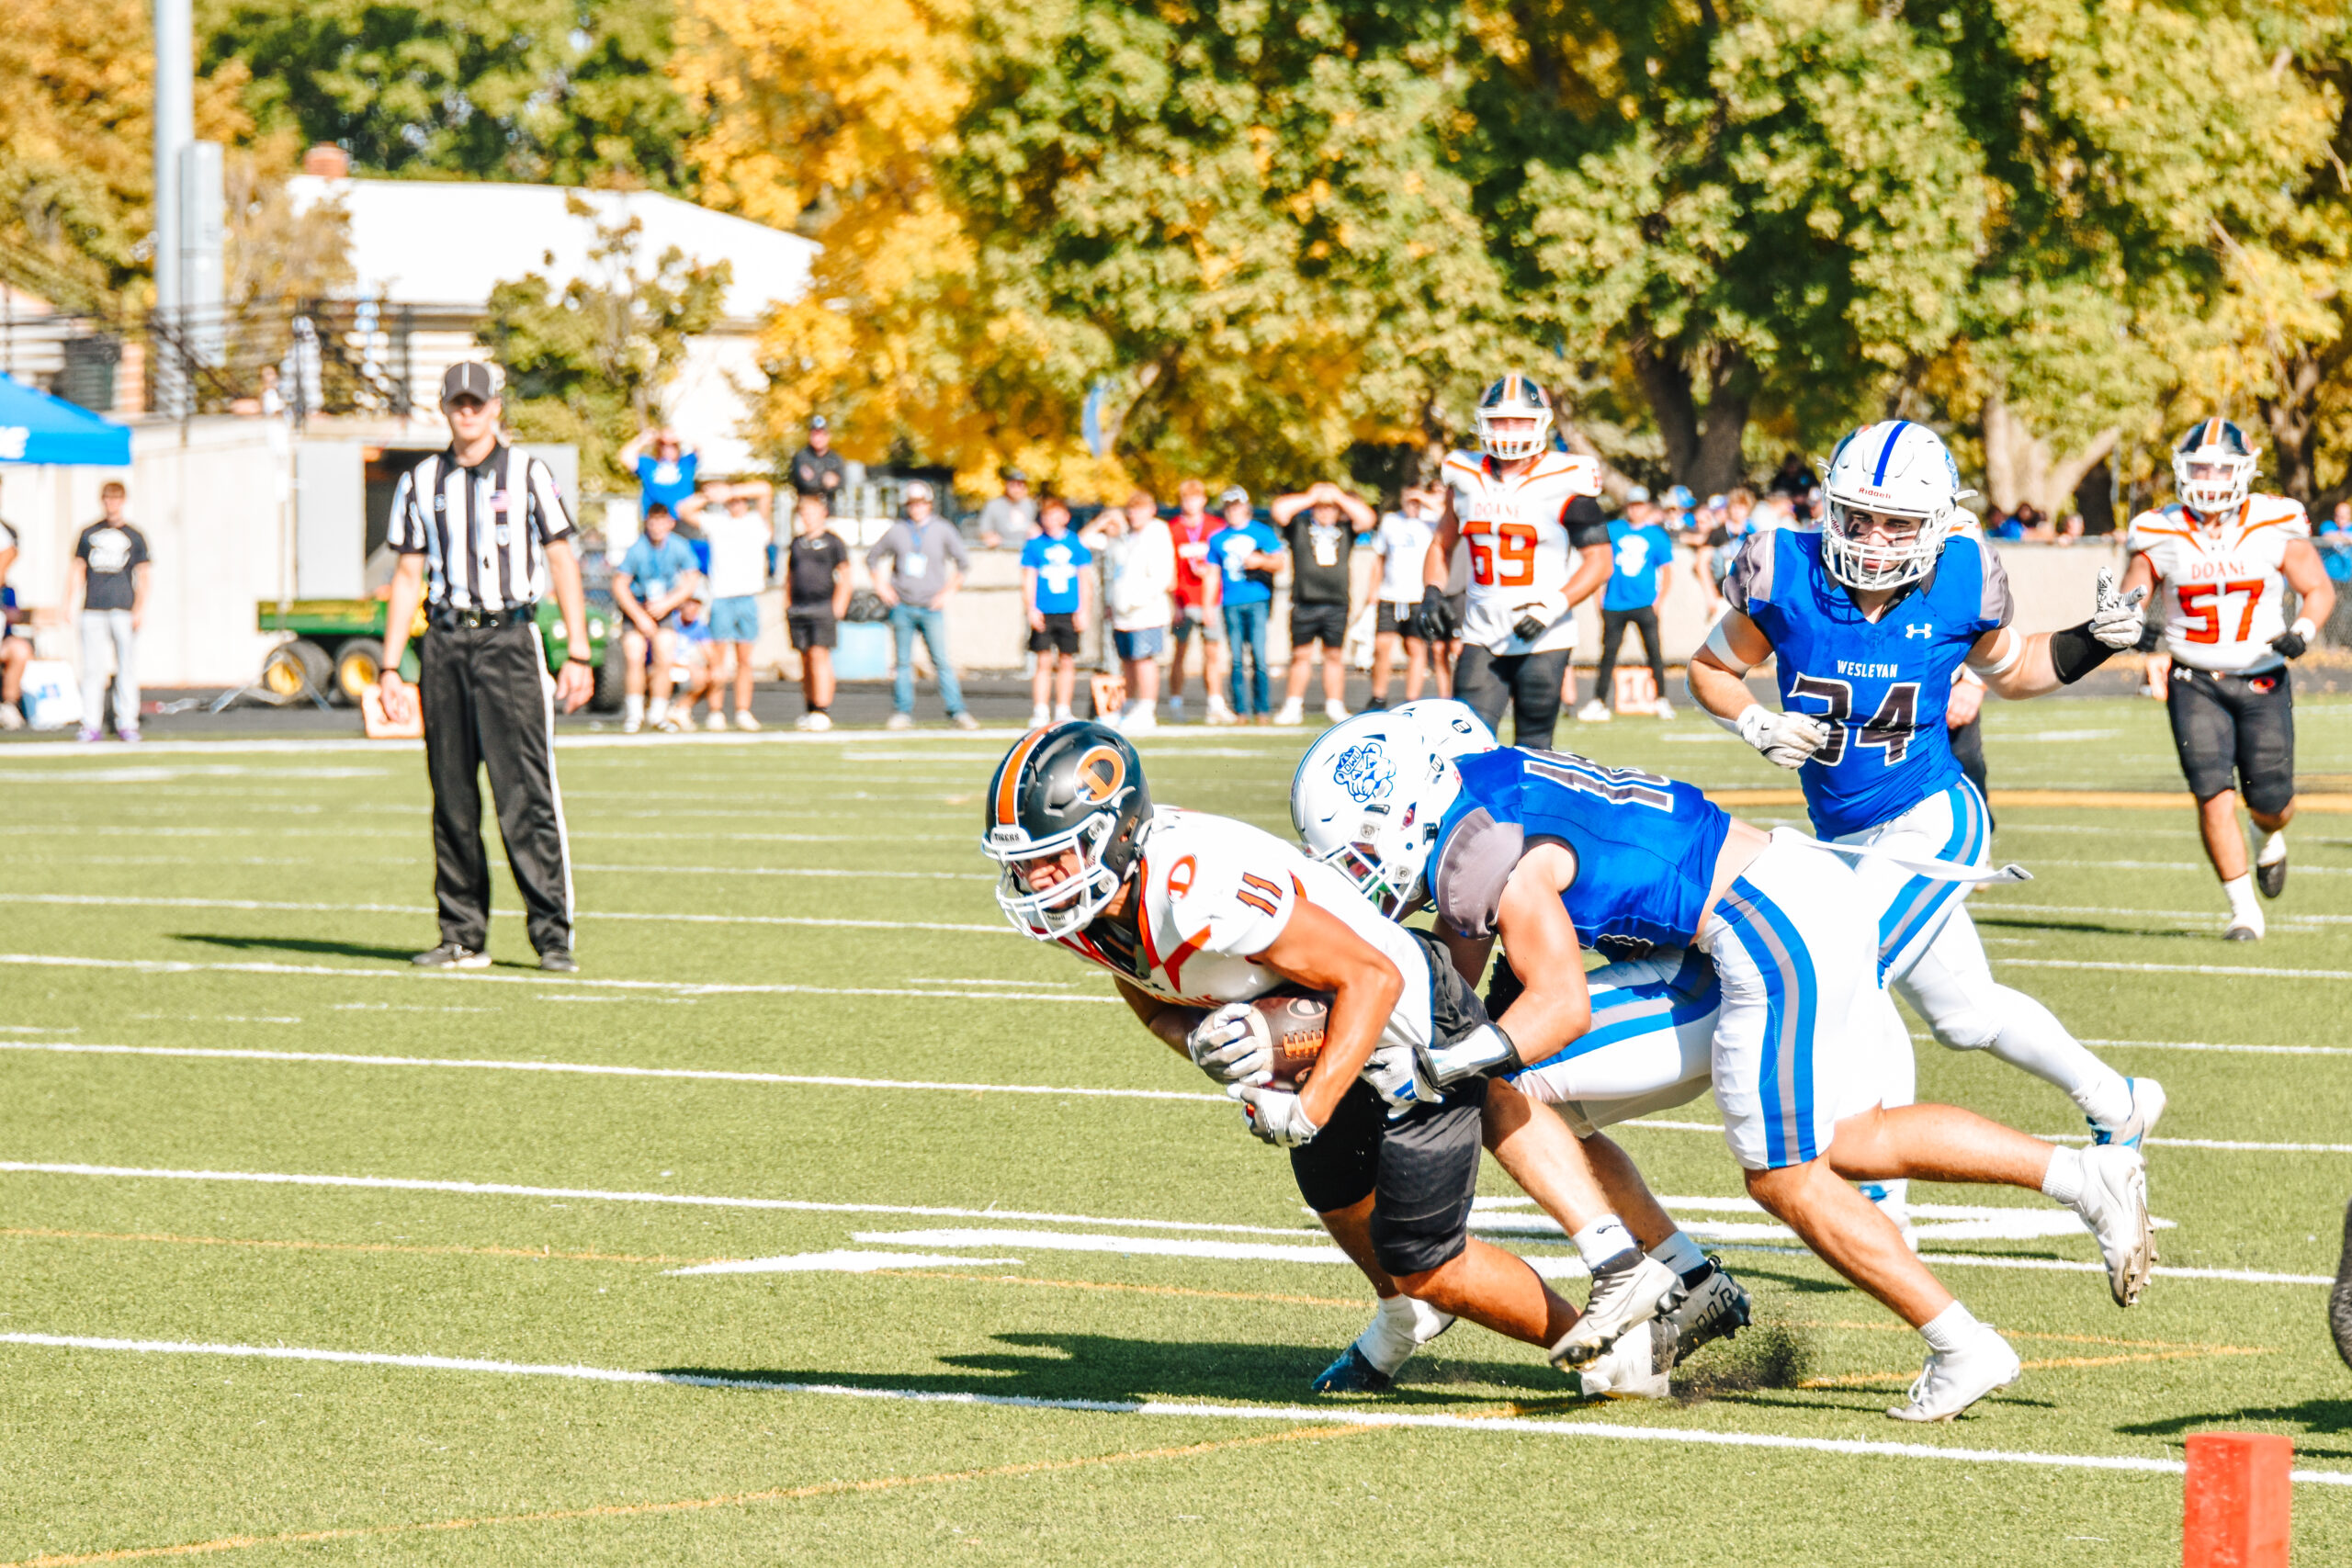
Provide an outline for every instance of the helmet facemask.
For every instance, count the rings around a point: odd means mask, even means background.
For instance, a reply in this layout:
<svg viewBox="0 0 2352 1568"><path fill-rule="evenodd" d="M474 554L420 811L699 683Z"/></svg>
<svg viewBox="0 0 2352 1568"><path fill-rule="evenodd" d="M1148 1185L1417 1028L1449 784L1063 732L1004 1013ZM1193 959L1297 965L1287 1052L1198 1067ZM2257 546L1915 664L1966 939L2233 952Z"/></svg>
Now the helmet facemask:
<svg viewBox="0 0 2352 1568"><path fill-rule="evenodd" d="M1482 450L1494 459L1509 462L1536 457L1549 449L1555 421L1550 400L1537 382L1519 373L1508 374L1489 387L1482 397L1475 415Z"/></svg>
<svg viewBox="0 0 2352 1568"><path fill-rule="evenodd" d="M1115 814L1106 810L1094 813L1069 830L1040 840L1030 839L1016 828L999 828L983 844L983 851L1002 867L995 895L1001 908L1022 931L1040 941L1057 941L1087 927L1115 899L1125 879L1125 872L1107 863L1106 854L1119 827ZM1057 860L1073 850L1078 856L1077 871L1043 887L1031 887L1028 868Z"/></svg>
<svg viewBox="0 0 2352 1568"><path fill-rule="evenodd" d="M1824 562L1833 579L1849 587L1868 591L1894 589L1927 577L1939 558L1951 526L1951 510L1926 517L1851 506L1833 495L1828 500L1828 521L1822 532Z"/></svg>
<svg viewBox="0 0 2352 1568"><path fill-rule="evenodd" d="M2258 460L2251 454L2241 457L2209 450L2193 454L2177 454L2175 464L2176 492L2182 504L2203 519L2213 520L2236 511L2248 498Z"/></svg>

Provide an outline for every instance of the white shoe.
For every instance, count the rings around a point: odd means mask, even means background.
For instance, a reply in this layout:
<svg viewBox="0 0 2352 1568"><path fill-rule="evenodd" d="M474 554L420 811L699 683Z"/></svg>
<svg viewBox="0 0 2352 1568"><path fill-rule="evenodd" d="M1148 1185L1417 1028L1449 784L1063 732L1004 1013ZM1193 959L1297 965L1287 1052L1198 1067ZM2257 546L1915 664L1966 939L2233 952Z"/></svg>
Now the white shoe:
<svg viewBox="0 0 2352 1568"><path fill-rule="evenodd" d="M1122 733L1129 737L1154 732L1159 727L1159 723L1153 712L1148 707L1139 707L1125 716L1118 727Z"/></svg>
<svg viewBox="0 0 2352 1568"><path fill-rule="evenodd" d="M1272 722L1276 728L1294 728L1301 726L1304 721L1304 710L1302 702L1285 702L1278 711Z"/></svg>
<svg viewBox="0 0 2352 1568"><path fill-rule="evenodd" d="M2118 1145L2132 1148L2143 1148L2145 1139L2154 1129L2166 1108L2167 1100L2163 1086L2154 1078L2126 1077L2126 1084L2131 1095L2132 1111L2123 1122L2112 1128L2091 1122L2095 1145Z"/></svg>
<svg viewBox="0 0 2352 1568"><path fill-rule="evenodd" d="M21 711L15 704L0 703L0 730L16 731L23 728L26 722Z"/></svg>
<svg viewBox="0 0 2352 1568"><path fill-rule="evenodd" d="M1327 702L1324 707L1324 713L1328 721L1334 725L1343 722L1351 716L1349 710L1343 702L1334 700Z"/></svg>
<svg viewBox="0 0 2352 1568"><path fill-rule="evenodd" d="M1671 721L1675 716L1675 711L1670 702L1662 698L1656 702L1652 709L1654 716L1662 720Z"/></svg>
<svg viewBox="0 0 2352 1568"><path fill-rule="evenodd" d="M797 731L807 732L812 730L815 727L811 721L817 715L805 713L795 719L794 728Z"/></svg>
<svg viewBox="0 0 2352 1568"><path fill-rule="evenodd" d="M763 728L761 721L749 710L738 709L734 720L735 728L740 731L750 733L760 731Z"/></svg>
<svg viewBox="0 0 2352 1568"><path fill-rule="evenodd" d="M1989 1325L1983 1325L1972 1342L1954 1353L1930 1353L1920 1376L1911 1387L1908 1404L1887 1411L1894 1419L1919 1423L1949 1421L1991 1393L2011 1386L2022 1372L2021 1363L2014 1349Z"/></svg>
<svg viewBox="0 0 2352 1568"><path fill-rule="evenodd" d="M911 715L895 711L886 722L886 728L889 730L905 730L913 728L913 719Z"/></svg>
<svg viewBox="0 0 2352 1568"><path fill-rule="evenodd" d="M2071 1205L2097 1238L2110 1278L2111 1294L2119 1306L2133 1306L2149 1280L2154 1258L2152 1228L2147 1210L2144 1160L2139 1151L2117 1143L2090 1147L2081 1153L2082 1191Z"/></svg>
<svg viewBox="0 0 2352 1568"><path fill-rule="evenodd" d="M1752 1303L1748 1292L1715 1259L1713 1268L1694 1286L1686 1287L1682 1299L1656 1322L1672 1332L1671 1364L1679 1366L1703 1346L1717 1339L1730 1339L1752 1321Z"/></svg>
<svg viewBox="0 0 2352 1568"><path fill-rule="evenodd" d="M812 731L822 732L831 730L832 723L828 713L821 711L815 711L804 715L807 728Z"/></svg>
<svg viewBox="0 0 2352 1568"><path fill-rule="evenodd" d="M1034 729L1046 728L1051 721L1048 708L1046 705L1040 704L1033 706L1029 719L1028 728Z"/></svg>
<svg viewBox="0 0 2352 1568"><path fill-rule="evenodd" d="M623 733L633 735L640 732L643 727L642 715L625 717L622 727Z"/></svg>
<svg viewBox="0 0 2352 1568"><path fill-rule="evenodd" d="M1582 1316L1548 1349L1553 1366L1565 1369L1578 1368L1600 1357L1623 1333L1658 1315L1681 1288L1674 1270L1654 1258L1640 1255L1633 1267L1595 1274L1591 1292Z"/></svg>
<svg viewBox="0 0 2352 1568"><path fill-rule="evenodd" d="M1222 697L1213 695L1208 700L1205 716L1205 724L1217 727L1231 726L1237 722L1236 717Z"/></svg>
<svg viewBox="0 0 2352 1568"><path fill-rule="evenodd" d="M1051 716L1051 724L1057 725L1072 722L1074 717L1071 708L1067 705L1057 705L1053 708Z"/></svg>
<svg viewBox="0 0 2352 1568"><path fill-rule="evenodd" d="M707 714L704 728L708 732L722 733L729 728L725 714L715 707Z"/></svg>
<svg viewBox="0 0 2352 1568"><path fill-rule="evenodd" d="M1674 1329L1665 1319L1654 1319L1621 1336L1606 1352L1577 1371L1580 1393L1585 1398L1663 1399L1670 1397L1669 1371L1674 1363L1676 1337Z"/></svg>
<svg viewBox="0 0 2352 1568"><path fill-rule="evenodd" d="M1594 698L1577 712L1577 717L1580 722L1594 723L1609 722L1614 717L1608 705L1599 698Z"/></svg>
<svg viewBox="0 0 2352 1568"><path fill-rule="evenodd" d="M2223 935L2225 941L2233 942L2260 941L2267 935L2267 922L2259 908L2250 903L2245 908L2233 910Z"/></svg>

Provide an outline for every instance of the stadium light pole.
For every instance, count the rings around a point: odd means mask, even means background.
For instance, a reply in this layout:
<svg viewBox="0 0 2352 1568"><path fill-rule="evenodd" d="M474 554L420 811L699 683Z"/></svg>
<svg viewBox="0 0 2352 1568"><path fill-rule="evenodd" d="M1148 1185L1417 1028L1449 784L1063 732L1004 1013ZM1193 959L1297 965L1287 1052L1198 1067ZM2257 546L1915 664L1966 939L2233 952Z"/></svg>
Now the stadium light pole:
<svg viewBox="0 0 2352 1568"><path fill-rule="evenodd" d="M155 311L168 333L180 329L183 305L181 197L185 150L194 142L192 0L154 0L154 68L153 106L153 262ZM159 412L171 416L183 412L184 379L172 349L151 340L150 352L164 348L153 361Z"/></svg>

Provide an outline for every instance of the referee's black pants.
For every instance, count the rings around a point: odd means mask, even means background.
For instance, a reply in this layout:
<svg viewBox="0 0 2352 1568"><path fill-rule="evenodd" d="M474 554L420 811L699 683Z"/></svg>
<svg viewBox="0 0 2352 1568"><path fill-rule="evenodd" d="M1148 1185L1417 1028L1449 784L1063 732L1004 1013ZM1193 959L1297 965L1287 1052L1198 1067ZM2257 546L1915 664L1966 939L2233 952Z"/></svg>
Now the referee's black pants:
<svg viewBox="0 0 2352 1568"><path fill-rule="evenodd" d="M435 891L442 941L486 951L491 893L489 863L481 830L480 770L487 768L510 867L524 899L530 940L539 953L571 950L572 905L568 849L556 784L551 747L553 704L535 625L526 620L476 627L429 626L421 643L420 696L434 807Z"/></svg>

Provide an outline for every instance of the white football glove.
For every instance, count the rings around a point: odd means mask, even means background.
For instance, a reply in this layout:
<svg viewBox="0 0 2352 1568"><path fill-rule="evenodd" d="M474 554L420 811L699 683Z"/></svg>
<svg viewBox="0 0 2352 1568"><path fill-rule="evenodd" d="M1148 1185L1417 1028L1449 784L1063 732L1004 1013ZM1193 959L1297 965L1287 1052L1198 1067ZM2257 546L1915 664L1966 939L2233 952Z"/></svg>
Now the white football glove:
<svg viewBox="0 0 2352 1568"><path fill-rule="evenodd" d="M1791 771L1801 767L1829 740L1827 721L1813 716L1786 712L1773 713L1756 704L1747 708L1737 723L1737 734L1775 765Z"/></svg>
<svg viewBox="0 0 2352 1568"><path fill-rule="evenodd" d="M2136 587L2129 595L2120 595L2117 591L2115 576L2110 569L2101 568L2098 575L2095 592L2095 610L2086 626L2091 636L2108 649L2125 651L2136 646L2142 635L2143 621L2139 608L2146 591Z"/></svg>
<svg viewBox="0 0 2352 1568"><path fill-rule="evenodd" d="M1392 1109L1400 1112L1409 1106L1440 1099L1444 1089L1430 1071L1430 1064L1418 1050L1396 1049L1377 1051L1360 1075Z"/></svg>
<svg viewBox="0 0 2352 1568"><path fill-rule="evenodd" d="M1273 1089L1235 1083L1227 1088L1227 1095L1243 1105L1248 1130L1263 1142L1279 1148L1295 1148L1312 1140L1322 1129L1306 1115L1299 1096Z"/></svg>
<svg viewBox="0 0 2352 1568"><path fill-rule="evenodd" d="M1272 1079L1272 1048L1271 1041L1257 1034L1250 1027L1251 1006L1245 1002L1228 1002L1210 1012L1187 1034L1186 1046L1193 1062L1216 1081L1225 1084L1248 1083L1261 1084Z"/></svg>

